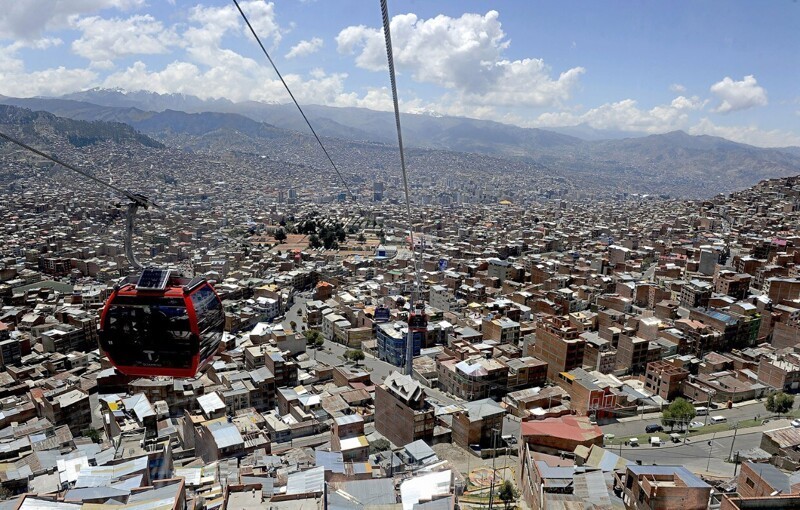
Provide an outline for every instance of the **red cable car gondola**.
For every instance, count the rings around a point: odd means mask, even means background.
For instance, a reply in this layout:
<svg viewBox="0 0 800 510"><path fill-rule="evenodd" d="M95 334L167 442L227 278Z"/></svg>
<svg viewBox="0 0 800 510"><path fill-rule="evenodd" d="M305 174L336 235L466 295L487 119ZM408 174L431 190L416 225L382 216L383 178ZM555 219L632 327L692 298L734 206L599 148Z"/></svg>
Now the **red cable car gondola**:
<svg viewBox="0 0 800 510"><path fill-rule="evenodd" d="M427 332L427 316L425 313L425 306L423 301L418 301L409 314L408 326L411 332Z"/></svg>
<svg viewBox="0 0 800 510"><path fill-rule="evenodd" d="M157 376L192 377L214 357L222 338L224 325L224 314L221 301L211 285L203 278L188 279L172 276L169 270L146 268L136 280L129 278L117 286L107 301L101 315L100 346L114 367L127 376Z"/></svg>

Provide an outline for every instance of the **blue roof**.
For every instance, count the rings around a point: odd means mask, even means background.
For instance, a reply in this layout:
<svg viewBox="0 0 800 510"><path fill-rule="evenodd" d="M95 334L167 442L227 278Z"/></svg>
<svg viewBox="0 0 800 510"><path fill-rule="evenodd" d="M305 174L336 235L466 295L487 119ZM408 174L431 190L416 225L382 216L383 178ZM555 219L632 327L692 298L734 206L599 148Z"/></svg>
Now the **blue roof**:
<svg viewBox="0 0 800 510"><path fill-rule="evenodd" d="M725 323L728 325L736 324L737 320L730 315L714 310L710 310L706 312L707 316Z"/></svg>

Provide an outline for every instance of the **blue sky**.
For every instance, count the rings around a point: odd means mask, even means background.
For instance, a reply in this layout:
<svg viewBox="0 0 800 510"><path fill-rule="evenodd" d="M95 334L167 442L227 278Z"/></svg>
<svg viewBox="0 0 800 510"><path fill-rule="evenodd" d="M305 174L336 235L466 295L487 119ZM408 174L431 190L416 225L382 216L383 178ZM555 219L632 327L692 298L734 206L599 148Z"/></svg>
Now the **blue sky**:
<svg viewBox="0 0 800 510"><path fill-rule="evenodd" d="M800 36L800 2L783 0L765 2L711 1L632 2L434 1L389 1L403 110L414 113L431 112L495 120L527 127L583 125L635 133L658 133L681 129L693 134L710 134L760 146L800 145ZM0 15L0 94L21 97L40 95L53 96L94 87L185 93L207 98L285 102L289 99L244 28L231 2L215 0L201 2L149 0L6 0ZM378 0L241 1L301 103L390 109Z"/></svg>

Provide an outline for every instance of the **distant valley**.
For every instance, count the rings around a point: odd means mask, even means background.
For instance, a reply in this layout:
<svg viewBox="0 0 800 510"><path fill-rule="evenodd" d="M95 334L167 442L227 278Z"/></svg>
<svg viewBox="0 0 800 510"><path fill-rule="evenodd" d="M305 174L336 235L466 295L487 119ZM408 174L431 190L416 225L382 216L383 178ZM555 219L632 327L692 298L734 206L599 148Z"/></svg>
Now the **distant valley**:
<svg viewBox="0 0 800 510"><path fill-rule="evenodd" d="M755 147L709 136L692 136L680 131L657 135L599 140L590 140L542 129L526 129L490 121L420 114L402 116L405 142L411 148L478 154L529 164L571 181L576 187L614 189L623 192L654 193L688 197L705 197L750 186L765 178L800 174L800 148L768 149ZM174 94L132 93L110 90L91 90L57 98L10 98L0 96L0 103L49 112L57 116L86 121L122 122L165 144L193 150L221 150L265 144L307 144L307 128L293 105L279 105L253 102L235 103L225 100L204 101L194 97ZM354 108L338 108L309 105L304 108L319 134L330 139L333 146L358 146L366 158L371 150L386 151L397 142L391 113ZM600 137L603 133L577 129L589 138Z"/></svg>

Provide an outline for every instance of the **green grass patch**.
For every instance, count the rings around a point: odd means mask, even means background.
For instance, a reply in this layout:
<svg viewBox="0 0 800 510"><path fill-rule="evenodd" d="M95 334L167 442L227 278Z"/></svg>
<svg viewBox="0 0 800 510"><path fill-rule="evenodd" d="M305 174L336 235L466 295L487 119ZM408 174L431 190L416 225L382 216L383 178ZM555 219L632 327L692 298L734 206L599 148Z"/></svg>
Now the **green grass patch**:
<svg viewBox="0 0 800 510"><path fill-rule="evenodd" d="M611 441L606 441L605 446L623 444L633 438L637 438L640 446L649 446L650 437L659 437L664 442L669 442L670 440L669 432L665 432L647 433L642 430L642 433L634 436L628 436L616 437Z"/></svg>

